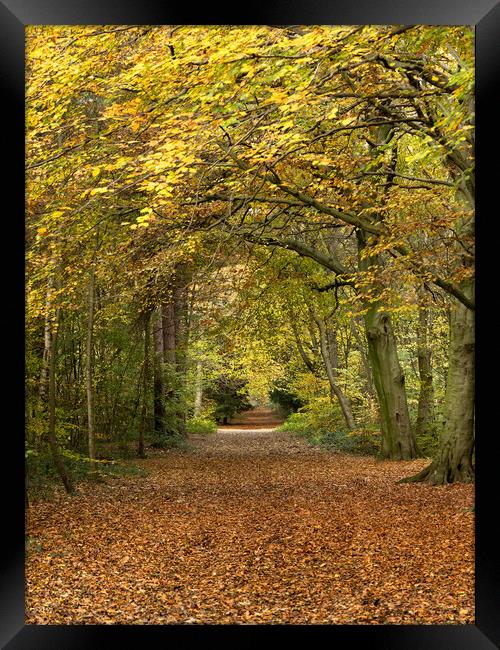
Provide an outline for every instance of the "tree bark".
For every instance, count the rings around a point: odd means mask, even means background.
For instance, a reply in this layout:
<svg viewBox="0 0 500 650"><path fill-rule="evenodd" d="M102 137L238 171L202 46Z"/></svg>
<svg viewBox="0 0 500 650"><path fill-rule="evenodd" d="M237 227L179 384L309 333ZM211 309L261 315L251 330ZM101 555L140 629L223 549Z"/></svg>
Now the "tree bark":
<svg viewBox="0 0 500 650"><path fill-rule="evenodd" d="M95 297L95 271L93 267L90 271L88 293L88 309L87 330L86 353L86 382L87 406L88 445L91 471L96 472L95 451L94 403L93 382L93 335L94 319Z"/></svg>
<svg viewBox="0 0 500 650"><path fill-rule="evenodd" d="M176 360L176 368L178 383L178 427L180 435L185 435L186 431L186 411L184 399L187 377L187 355L190 333L188 324L189 320L188 287L191 277L191 271L186 263L182 263L177 266L174 287L174 305Z"/></svg>
<svg viewBox="0 0 500 650"><path fill-rule="evenodd" d="M65 488L67 493L72 493L74 488L59 451L57 441L55 428L56 424L56 359L58 331L56 323L56 328L51 330L50 345L48 352L49 375L48 378L48 441L54 463Z"/></svg>
<svg viewBox="0 0 500 650"><path fill-rule="evenodd" d="M350 321L351 330L354 336L360 354L364 372L365 390L374 400L377 398L374 385L372 373L368 356L366 349L366 342L363 343L363 341L359 332L355 320Z"/></svg>
<svg viewBox="0 0 500 650"><path fill-rule="evenodd" d="M144 441L147 416L148 390L149 370L149 352L150 334L149 330L150 316L150 312L144 315L144 353L143 376L143 394L140 426L137 450L137 456L140 458L146 458Z"/></svg>
<svg viewBox="0 0 500 650"><path fill-rule="evenodd" d="M426 434L434 424L434 400L433 379L431 361L431 350L428 339L429 321L429 309L425 307L419 310L419 314L417 330L417 357L420 383L420 387L418 403L416 427L415 432L417 436Z"/></svg>
<svg viewBox="0 0 500 650"><path fill-rule="evenodd" d="M475 471L472 460L474 444L475 357L475 330L474 311L468 308L464 301L453 300L449 311L450 339L444 411L444 424L441 432L439 448L435 458L430 465L414 476L405 478L400 482L424 482L434 485L458 482L470 483L474 481ZM464 237L472 242L474 237L475 223L474 217L469 219L459 219L455 227L457 238ZM474 210L474 176L472 173L467 181L461 179L459 189L470 209ZM457 266L468 269L473 265L472 253L458 241L454 247L458 257ZM459 289L470 303L474 303L474 278L470 277L459 283ZM466 167L471 168L473 160L468 159Z"/></svg>
<svg viewBox="0 0 500 650"><path fill-rule="evenodd" d="M351 430L356 429L356 423L352 413L350 402L338 385L335 375L336 369L332 362L335 356L329 344L329 339L331 339L331 335L329 336L324 322L321 318L314 316L320 336L320 348L331 389L338 401L347 426Z"/></svg>
<svg viewBox="0 0 500 650"><path fill-rule="evenodd" d="M290 311L289 313L290 323L295 340L297 349L299 353L304 364L307 368L314 376L318 376L318 369L316 363L309 357L304 348L296 323L294 314Z"/></svg>
<svg viewBox="0 0 500 650"><path fill-rule="evenodd" d="M188 279L185 264L178 264L171 278L168 300L162 306L163 352L163 358L167 368L166 397L172 400L176 400L175 423L173 427L173 433L183 435L185 434L186 414L183 402L183 397L186 379L187 365L187 334L188 300L186 283Z"/></svg>
<svg viewBox="0 0 500 650"><path fill-rule="evenodd" d="M162 319L160 310L154 310L152 320L152 328L154 352L153 353L153 371L154 379L153 383L154 389L154 429L156 434L162 438L166 434L166 415L164 403L165 395L165 388L163 372L163 367L164 353L163 342Z"/></svg>
<svg viewBox="0 0 500 650"><path fill-rule="evenodd" d="M203 368L201 360L198 360L196 366L195 392L194 409L194 417L199 417L201 413L202 408L203 390Z"/></svg>
<svg viewBox="0 0 500 650"><path fill-rule="evenodd" d="M174 370L176 363L176 350L175 313L175 305L173 297L169 301L162 304L161 313L162 311L162 324L163 346L163 358L164 362L170 365Z"/></svg>
<svg viewBox="0 0 500 650"><path fill-rule="evenodd" d="M40 375L39 390L39 396L42 404L46 404L48 396L49 370L49 360L52 341L51 342L52 332L51 318L52 304L52 297L54 286L53 276L51 275L48 279L47 286L45 310L44 339L44 347L42 361L42 366Z"/></svg>
<svg viewBox="0 0 500 650"><path fill-rule="evenodd" d="M395 337L392 328L391 320L388 314L381 313L378 307L371 306L365 316L365 324L369 350L369 357L379 404L382 434L382 454L384 458L403 460L414 459L417 455L415 439L411 429L404 380L404 374L399 362Z"/></svg>
<svg viewBox="0 0 500 650"><path fill-rule="evenodd" d="M474 440L474 313L460 302L454 300L451 310L449 365L448 370L444 412L444 424L441 435L438 453L431 464L415 476L403 479L402 482L424 482L436 485L457 482L474 482L474 469L472 461ZM472 299L474 298L473 279L461 284L462 290Z"/></svg>
<svg viewBox="0 0 500 650"><path fill-rule="evenodd" d="M365 330L368 344L369 358L378 399L381 424L382 442L381 452L384 458L396 460L406 460L415 458L418 454L414 435L411 428L405 386L405 378L399 360L395 336L392 327L390 315L382 311L382 306L376 299L367 302L364 317ZM378 256L365 257L361 254L366 245L365 233L357 231L360 270L369 271L379 265ZM373 286L376 295L378 287Z"/></svg>

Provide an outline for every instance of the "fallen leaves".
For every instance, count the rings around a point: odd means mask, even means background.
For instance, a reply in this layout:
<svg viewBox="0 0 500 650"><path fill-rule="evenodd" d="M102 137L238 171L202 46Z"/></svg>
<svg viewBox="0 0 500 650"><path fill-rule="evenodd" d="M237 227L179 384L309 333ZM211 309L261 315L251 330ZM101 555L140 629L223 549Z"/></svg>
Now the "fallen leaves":
<svg viewBox="0 0 500 650"><path fill-rule="evenodd" d="M412 624L473 623L474 614L473 486L465 485L434 487L417 484L395 484L398 478L419 470L427 461L388 462L312 449L283 433L239 430L192 438L193 452L167 451L140 462L150 472L146 478L122 477L107 485L82 485L73 499L60 494L55 500L36 504L29 509L27 536L34 541L27 545L27 624L90 624L247 623Z"/></svg>

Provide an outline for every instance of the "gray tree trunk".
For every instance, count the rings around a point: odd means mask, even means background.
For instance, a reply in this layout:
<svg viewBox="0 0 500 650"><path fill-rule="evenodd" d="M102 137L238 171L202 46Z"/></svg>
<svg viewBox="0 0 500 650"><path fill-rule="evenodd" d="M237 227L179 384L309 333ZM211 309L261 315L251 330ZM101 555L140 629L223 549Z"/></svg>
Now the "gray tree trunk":
<svg viewBox="0 0 500 650"><path fill-rule="evenodd" d="M48 279L47 286L45 312L44 337L44 346L39 386L39 396L42 404L46 404L48 396L49 372L49 363L50 351L52 343L51 337L52 337L51 313L52 309L52 297L54 286L53 276L51 275Z"/></svg>
<svg viewBox="0 0 500 650"><path fill-rule="evenodd" d="M382 442L381 451L384 458L396 460L407 460L418 456L414 433L411 429L405 385L405 378L399 360L395 336L389 314L383 312L381 303L372 300L366 306L364 317L365 330L368 344L369 359L378 400L381 424ZM360 254L366 245L364 233L358 231L359 266L361 271L368 271L379 264L377 256L364 257ZM378 291L376 285L373 290Z"/></svg>
<svg viewBox="0 0 500 650"><path fill-rule="evenodd" d="M377 306L371 306L365 315L365 326L373 377L378 398L381 422L382 436L382 454L384 458L403 460L414 459L417 455L415 439L411 429L404 380L404 375L399 362L395 337L392 328L391 320L388 314L381 313Z"/></svg>
<svg viewBox="0 0 500 650"><path fill-rule="evenodd" d="M164 303L161 308L162 316L163 353L163 359L174 371L176 363L176 343L175 320L175 304L172 297L169 301Z"/></svg>
<svg viewBox="0 0 500 650"><path fill-rule="evenodd" d="M195 390L194 411L194 417L199 417L201 413L202 408L203 390L203 368L201 360L198 360L196 366Z"/></svg>
<svg viewBox="0 0 500 650"><path fill-rule="evenodd" d="M186 409L184 405L184 396L186 388L187 376L187 353L190 333L189 326L189 312L188 287L191 277L191 270L185 262L177 266L174 287L174 305L176 357L176 368L178 380L179 401L178 416L178 425L180 434L185 436L186 430Z"/></svg>
<svg viewBox="0 0 500 650"><path fill-rule="evenodd" d="M96 471L95 450L94 404L93 383L93 335L94 319L95 297L95 271L93 267L90 271L88 293L88 309L87 330L86 353L86 383L87 407L88 445L91 471Z"/></svg>
<svg viewBox="0 0 500 650"><path fill-rule="evenodd" d="M290 309L289 314L290 323L296 344L297 349L299 353L304 364L307 368L314 376L318 376L318 368L315 360L311 359L308 355L304 348L297 326L294 314L293 314Z"/></svg>
<svg viewBox="0 0 500 650"><path fill-rule="evenodd" d="M351 330L356 341L361 358L363 368L365 388L367 393L374 399L377 397L375 391L372 374L367 351L366 348L366 341L363 341L359 332L355 321L351 319L350 324Z"/></svg>
<svg viewBox="0 0 500 650"><path fill-rule="evenodd" d="M474 312L460 302L453 299L449 313L450 338L444 412L444 424L441 432L439 449L432 463L416 475L403 479L402 482L424 482L435 485L457 482L473 482L475 474L473 463L474 435L475 361L474 357L475 345L475 327ZM456 242L454 248L457 255L457 264L461 267L470 268L473 264L472 244L475 225L473 218L459 219L455 227L455 234L458 239L465 238L467 246L460 241ZM475 208L474 194L475 188L474 173L470 174L467 181L455 168L455 161L451 162L450 171L460 181L459 190L471 211ZM474 300L474 277L463 280L458 287L469 300ZM463 168L470 171L473 163L467 151L457 152L464 160ZM473 97L470 97L471 107L473 106Z"/></svg>
<svg viewBox="0 0 500 650"><path fill-rule="evenodd" d="M315 320L317 325L320 336L320 348L331 389L338 401L347 426L351 430L356 429L356 423L352 413L350 402L338 385L335 375L336 369L332 362L335 358L335 351L330 349L329 340L332 337L328 335L327 329L323 320L315 316Z"/></svg>
<svg viewBox="0 0 500 650"><path fill-rule="evenodd" d="M399 360L395 336L389 314L383 312L383 305L372 298L365 306L364 324L368 343L368 353L378 400L382 434L382 444L381 449L383 457L396 460L406 460L417 457L417 450L414 433L411 428L405 385L405 378ZM366 248L366 232L357 230L359 270L368 272L382 265L379 255L365 257L361 254ZM394 133L392 125L373 126L374 145L372 147L372 156L379 154L379 147L388 145ZM391 160L385 191L387 195L392 178L390 171L394 172L397 161L397 142ZM374 282L371 287L376 297L380 287ZM376 163L375 168L381 169L380 163Z"/></svg>
<svg viewBox="0 0 500 650"><path fill-rule="evenodd" d="M144 353L143 376L143 388L142 405L140 426L137 450L137 456L141 458L146 458L144 441L147 416L148 391L149 369L149 352L150 334L149 330L150 316L150 312L144 315Z"/></svg>
<svg viewBox="0 0 500 650"><path fill-rule="evenodd" d="M153 382L154 390L154 426L155 432L159 437L163 437L166 433L166 415L164 403L165 395L165 386L163 372L164 352L163 341L162 318L160 310L155 309L152 315L152 327L153 345L154 349L153 354L153 374L154 378Z"/></svg>
<svg viewBox="0 0 500 650"><path fill-rule="evenodd" d="M434 401L433 378L431 362L431 350L428 339L429 323L429 311L426 307L419 309L419 314L417 330L417 356L420 384L417 413L417 418L415 431L417 436L426 434L433 427L435 419L434 410Z"/></svg>
<svg viewBox="0 0 500 650"><path fill-rule="evenodd" d="M431 464L415 476L403 479L403 482L425 482L436 485L457 482L474 482L474 469L472 461L474 442L474 313L458 301L453 301L451 312L449 363L444 412L444 424L441 435L438 453ZM473 280L461 283L461 289L470 299L474 298Z"/></svg>
<svg viewBox="0 0 500 650"><path fill-rule="evenodd" d="M68 493L72 493L74 488L59 451L56 435L56 360L58 332L57 325L60 318L56 317L56 327L51 330L50 343L48 351L48 365L49 369L48 386L48 441L54 463L65 488Z"/></svg>

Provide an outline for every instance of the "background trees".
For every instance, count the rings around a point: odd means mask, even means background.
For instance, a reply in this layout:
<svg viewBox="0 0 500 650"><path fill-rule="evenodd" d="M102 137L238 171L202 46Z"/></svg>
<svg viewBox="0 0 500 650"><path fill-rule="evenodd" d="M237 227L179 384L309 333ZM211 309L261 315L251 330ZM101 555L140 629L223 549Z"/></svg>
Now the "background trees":
<svg viewBox="0 0 500 650"><path fill-rule="evenodd" d="M191 416L215 414L221 381L240 382L250 399L264 401L273 386L284 384L299 404L335 404L341 426L350 432L379 423L381 455L403 460L436 450L434 462L415 479L436 483L473 480L473 289L474 190L473 31L463 27L306 27L300 30L272 27L30 27L27 40L27 268L28 452L33 459L47 442L50 363L54 363L54 449L95 459L94 442L148 439L156 444L179 444Z"/></svg>

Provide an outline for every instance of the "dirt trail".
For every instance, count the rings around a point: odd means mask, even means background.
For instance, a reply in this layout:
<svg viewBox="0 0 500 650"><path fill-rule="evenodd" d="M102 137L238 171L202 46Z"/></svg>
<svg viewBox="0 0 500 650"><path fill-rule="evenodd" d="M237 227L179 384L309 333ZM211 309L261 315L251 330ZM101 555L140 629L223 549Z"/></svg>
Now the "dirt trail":
<svg viewBox="0 0 500 650"><path fill-rule="evenodd" d="M273 429L283 422L283 419L276 412L264 407L260 407L242 413L231 419L228 425L222 425L219 429L229 430L232 429Z"/></svg>
<svg viewBox="0 0 500 650"><path fill-rule="evenodd" d="M211 436L190 436L190 442L193 446L195 452L202 453L212 456L241 456L259 456L263 457L284 454L310 452L310 448L305 441L291 438L289 434L276 431L276 427L284 421L276 413L268 409L260 408L240 414L230 421L228 425L219 426L217 433Z"/></svg>
<svg viewBox="0 0 500 650"><path fill-rule="evenodd" d="M399 623L473 623L473 487L464 484L439 488L409 484L396 485L396 480L425 466L426 460L394 463L333 453L308 447L304 441L270 430L270 413L250 414L210 436L191 436L191 451L149 451L149 459L136 462L147 470L148 476L115 478L102 485L81 485L76 496L69 498L61 492L55 501L36 504L30 509L27 533L30 541L27 557L27 622L39 624L289 623L372 624Z"/></svg>

